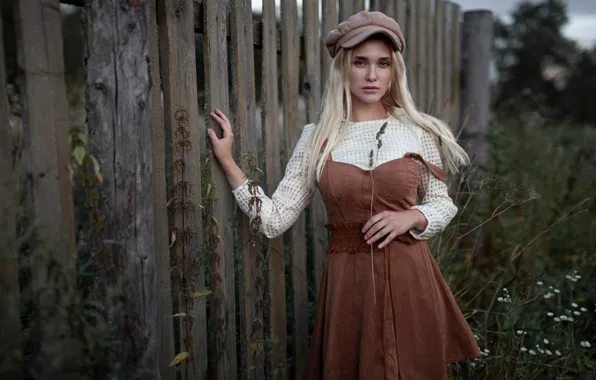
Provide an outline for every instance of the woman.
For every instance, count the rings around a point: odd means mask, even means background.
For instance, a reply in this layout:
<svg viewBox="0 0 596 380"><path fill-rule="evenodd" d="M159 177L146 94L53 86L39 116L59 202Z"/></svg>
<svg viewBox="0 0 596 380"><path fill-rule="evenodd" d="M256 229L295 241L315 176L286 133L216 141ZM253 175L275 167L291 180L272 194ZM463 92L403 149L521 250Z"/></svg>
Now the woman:
<svg viewBox="0 0 596 380"><path fill-rule="evenodd" d="M446 379L446 364L480 355L471 331L432 257L425 240L443 230L458 210L446 192L444 165L452 170L467 162L467 157L446 125L438 120L417 111L408 89L405 66L402 56L405 44L399 25L392 19L379 12L360 12L342 23L328 35L326 44L333 61L325 92L321 116L316 125L306 125L286 169L285 176L269 199L259 187L256 194L261 200L261 231L270 238L280 235L292 225L311 199L318 186L326 205L332 238L321 284L306 379L368 379L435 380ZM209 130L214 152L225 173L241 208L250 216L254 215L248 204L250 197L248 180L232 158L232 136L230 123L220 111L210 114L223 128L222 140Z"/></svg>

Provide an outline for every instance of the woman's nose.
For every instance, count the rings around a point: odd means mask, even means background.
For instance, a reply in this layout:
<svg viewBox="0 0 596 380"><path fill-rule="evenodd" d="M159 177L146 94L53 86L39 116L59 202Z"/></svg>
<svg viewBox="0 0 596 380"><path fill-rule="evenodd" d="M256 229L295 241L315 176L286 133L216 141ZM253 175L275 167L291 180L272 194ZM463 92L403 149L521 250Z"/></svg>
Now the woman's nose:
<svg viewBox="0 0 596 380"><path fill-rule="evenodd" d="M367 80L370 81L374 81L377 79L375 66L373 65L371 65L369 71L368 70Z"/></svg>

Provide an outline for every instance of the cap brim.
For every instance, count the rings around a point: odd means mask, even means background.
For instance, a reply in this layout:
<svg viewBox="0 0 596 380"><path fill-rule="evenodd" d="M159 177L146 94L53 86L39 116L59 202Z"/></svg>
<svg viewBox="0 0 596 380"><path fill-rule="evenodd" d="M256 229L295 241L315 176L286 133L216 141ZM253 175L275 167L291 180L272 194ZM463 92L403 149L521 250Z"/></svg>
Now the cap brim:
<svg viewBox="0 0 596 380"><path fill-rule="evenodd" d="M358 45L373 35L377 34L381 34L387 36L393 44L395 50L399 51L400 49L399 42L396 40L397 36L392 33L385 28L380 26L369 26L363 30L353 36L343 43L342 42L341 47L346 48L352 48Z"/></svg>

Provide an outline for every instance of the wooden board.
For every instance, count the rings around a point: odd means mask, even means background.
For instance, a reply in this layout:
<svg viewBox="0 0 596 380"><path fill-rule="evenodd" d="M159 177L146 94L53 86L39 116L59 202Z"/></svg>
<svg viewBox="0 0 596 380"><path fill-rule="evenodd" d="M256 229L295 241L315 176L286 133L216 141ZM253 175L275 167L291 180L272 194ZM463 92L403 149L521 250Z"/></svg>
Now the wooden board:
<svg viewBox="0 0 596 380"><path fill-rule="evenodd" d="M0 335L4 343L0 346L0 356L4 359L0 367L0 377L18 380L23 378L23 374L20 370L22 346L20 295L18 273L19 275L18 254L16 244L16 206L18 202L16 190L16 182L17 178L13 163L13 136L9 123L9 110L6 86L5 58L3 32L3 6L0 6L0 171L3 175L0 180L0 212L2 216L0 220L0 261L2 268L3 286L0 287L0 297L4 306L0 310Z"/></svg>
<svg viewBox="0 0 596 380"><path fill-rule="evenodd" d="M451 20L453 24L453 36L452 38L453 44L449 46L453 46L453 85L452 83L453 99L451 113L452 124L455 131L459 130L461 123L460 117L461 101L461 70L462 66L461 61L461 40L462 36L461 29L461 6L458 4L453 4Z"/></svg>
<svg viewBox="0 0 596 380"><path fill-rule="evenodd" d="M197 80L195 56L195 38L192 13L183 10L192 9L192 0L177 1L173 0L158 0L158 20L164 88L163 92L165 121L170 130L172 145L171 156L173 178L169 178L174 192L170 208L175 230L170 231L168 235L177 234L172 249L172 264L176 269L172 274L178 297L178 308L174 314L185 313L187 317L175 317L179 324L180 352L189 352L189 359L181 372L183 379L205 379L207 371L207 358L206 301L205 297L192 298L192 292L204 290L205 284L202 223L202 209L201 146L200 141L206 134L199 119L196 84ZM182 11L177 12L178 6Z"/></svg>
<svg viewBox="0 0 596 380"><path fill-rule="evenodd" d="M210 350L210 365L213 378L221 380L234 380L237 376L235 298L233 235L226 226L232 225L234 200L226 178L219 164L210 151L210 161L206 177L211 190L204 202L208 213L206 238L211 255L210 266L211 304L211 328L213 332ZM218 124L209 117L209 113L217 108L229 116L228 71L221 68L228 68L227 43L226 35L228 20L228 8L229 4L227 0L206 1L204 11L205 73L206 113L207 125L221 137L222 133Z"/></svg>
<svg viewBox="0 0 596 380"><path fill-rule="evenodd" d="M282 0L281 6L282 26L282 77L283 123L286 157L284 165L287 163L300 136L302 129L299 123L299 105L298 101L299 89L300 59L300 36L297 5L295 0ZM292 337L293 377L297 379L306 367L308 348L308 298L307 265L306 218L303 212L288 232L288 240L291 270L293 311L292 328Z"/></svg>
<svg viewBox="0 0 596 380"><path fill-rule="evenodd" d="M417 107L419 106L418 99L419 94L417 86L418 80L418 34L418 21L417 16L418 8L417 1L411 0L407 0L407 20L406 24L407 30L405 39L407 37L406 44L407 48L406 61L407 59L406 65L408 73L408 82L410 91Z"/></svg>
<svg viewBox="0 0 596 380"><path fill-rule="evenodd" d="M445 75L444 58L445 47L444 38L445 29L444 25L445 17L445 5L444 0L435 0L435 50L435 97L435 110L434 115L442 119L444 116L444 105L445 101L444 92L444 81L443 79Z"/></svg>
<svg viewBox="0 0 596 380"><path fill-rule="evenodd" d="M255 92L255 81L253 29L251 2L247 0L238 0L231 3L231 41L232 105L231 114L234 118L233 124L235 137L236 159L251 179L258 180L258 172L250 168L251 162L258 163ZM236 218L241 230L240 261L242 277L238 282L240 307L243 312L238 328L241 341L239 348L240 372L239 379L258 380L264 379L264 359L265 349L263 343L263 279L261 273L263 265L262 247L258 238L250 233L249 219L240 210L236 209Z"/></svg>
<svg viewBox="0 0 596 380"><path fill-rule="evenodd" d="M149 58L151 82L152 122L152 161L154 178L153 183L154 230L153 234L156 254L157 286L157 307L158 315L156 336L159 371L162 380L176 380L176 369L168 366L174 356L174 344L175 340L172 296L170 254L168 240L168 219L166 185L165 150L165 131L160 72L160 62L157 21L157 0L150 0L149 5L149 18L148 22L149 38Z"/></svg>
<svg viewBox="0 0 596 380"><path fill-rule="evenodd" d="M103 245L96 256L102 266L96 290L102 295L110 310L111 321L120 343L110 348L108 358L113 365L111 377L132 378L142 369L153 373L157 372L157 350L154 333L157 329L157 293L154 237L151 98L148 55L148 4L142 3L133 6L129 4L114 6L113 2L89 2L85 10L87 66L86 87L87 95L88 125L104 180L101 186L101 215L106 218L99 233ZM60 25L59 19L55 19L56 25Z"/></svg>
<svg viewBox="0 0 596 380"><path fill-rule="evenodd" d="M337 0L322 0L322 25L323 29L321 35L322 66L321 73L321 82L323 86L326 84L328 77L332 61L332 59L327 50L325 42L329 32L337 27L339 17L337 4Z"/></svg>
<svg viewBox="0 0 596 380"><path fill-rule="evenodd" d="M262 110L263 136L266 159L267 193L271 195L281 180L282 175L280 155L281 141L279 122L278 83L277 54L275 44L276 23L275 18L275 0L263 0L263 9L262 96L261 102ZM286 304L285 283L285 265L283 237L280 236L269 241L267 256L268 260L268 288L270 303L270 313L269 318L270 326L268 338L271 342L271 350L269 354L270 376L274 379L287 377L286 358L287 337L286 328Z"/></svg>

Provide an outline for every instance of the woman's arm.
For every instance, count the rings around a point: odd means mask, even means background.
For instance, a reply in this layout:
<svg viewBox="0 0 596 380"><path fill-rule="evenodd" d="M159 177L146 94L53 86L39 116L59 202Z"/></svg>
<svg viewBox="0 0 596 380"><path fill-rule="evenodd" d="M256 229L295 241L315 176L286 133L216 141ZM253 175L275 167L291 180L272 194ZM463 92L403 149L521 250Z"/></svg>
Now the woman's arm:
<svg viewBox="0 0 596 380"><path fill-rule="evenodd" d="M426 220L426 227L422 229L414 228L409 231L412 236L419 240L426 240L443 231L453 218L457 212L457 208L448 194L447 185L433 175L424 165L421 165L421 181L419 189L419 193L421 198L421 203L411 208L421 212ZM442 168L442 162L436 141L430 133L424 130L421 135L420 141L421 145L421 156L430 163Z"/></svg>
<svg viewBox="0 0 596 380"><path fill-rule="evenodd" d="M303 171L302 159L308 138L314 125L310 124L304 127L300 138L286 167L285 173L273 195L269 198L260 186L252 186L250 181L234 161L231 152L231 146L221 145L216 148L216 144L222 143L226 136L224 125L224 137L214 142L214 152L223 169L237 201L241 209L251 218L257 215L255 203L255 197L261 203L259 215L261 219L260 231L270 239L280 235L292 226L315 194L315 185L307 181ZM228 121L217 115L213 118L220 123L229 124ZM209 131L212 142L217 138L213 132ZM229 131L227 137L231 134L231 126Z"/></svg>

